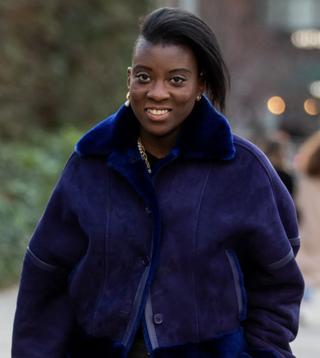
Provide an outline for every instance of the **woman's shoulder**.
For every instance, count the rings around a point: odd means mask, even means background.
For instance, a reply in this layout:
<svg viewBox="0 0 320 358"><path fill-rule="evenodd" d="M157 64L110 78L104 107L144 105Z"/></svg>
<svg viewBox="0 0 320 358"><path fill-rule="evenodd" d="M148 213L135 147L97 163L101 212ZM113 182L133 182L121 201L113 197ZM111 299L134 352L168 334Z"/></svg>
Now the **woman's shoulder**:
<svg viewBox="0 0 320 358"><path fill-rule="evenodd" d="M258 148L255 144L244 138L238 135L233 134L233 139L236 150L236 155L237 159L243 163L247 160L251 161L252 164L256 163L256 164L261 166L267 171L274 169L271 164L269 160L262 150Z"/></svg>
<svg viewBox="0 0 320 358"><path fill-rule="evenodd" d="M283 184L279 176L267 157L262 150L258 148L255 144L239 136L234 134L233 136L234 144L236 150L236 154L234 160L237 167L237 171L240 172L246 171L252 174L252 179L255 178L255 183L260 186L263 182L270 187L274 193L278 192L279 193L283 191L282 188ZM251 185L253 182L251 179Z"/></svg>
<svg viewBox="0 0 320 358"><path fill-rule="evenodd" d="M238 135L233 133L233 138L234 144L237 150L241 152L243 151L246 152L250 152L253 156L258 157L259 157L262 155L264 158L265 156L261 150L255 144L244 138Z"/></svg>
<svg viewBox="0 0 320 358"><path fill-rule="evenodd" d="M91 177L91 173L95 173L95 176L97 176L101 173L103 174L105 170L105 164L109 157L105 156L90 155L82 156L78 153L75 150L70 156L67 161L63 169L60 177L59 182L63 183L67 182L71 182L75 183L78 180L84 180Z"/></svg>

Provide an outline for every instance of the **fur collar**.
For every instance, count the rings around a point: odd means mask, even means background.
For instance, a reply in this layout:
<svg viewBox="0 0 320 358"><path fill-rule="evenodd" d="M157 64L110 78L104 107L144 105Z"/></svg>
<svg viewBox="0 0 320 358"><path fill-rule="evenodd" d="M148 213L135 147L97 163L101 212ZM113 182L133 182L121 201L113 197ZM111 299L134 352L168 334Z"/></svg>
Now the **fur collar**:
<svg viewBox="0 0 320 358"><path fill-rule="evenodd" d="M223 115L218 112L211 104L205 96L202 96L201 101L197 102L188 118L186 119L174 149L175 154L183 157L227 160L232 159L235 154L235 150L232 136L229 124ZM136 140L137 140L138 122L131 108L122 105L116 113L100 123L83 136L81 140L76 144L76 152L82 156L91 154L96 155L109 155L115 151L123 152L137 147Z"/></svg>

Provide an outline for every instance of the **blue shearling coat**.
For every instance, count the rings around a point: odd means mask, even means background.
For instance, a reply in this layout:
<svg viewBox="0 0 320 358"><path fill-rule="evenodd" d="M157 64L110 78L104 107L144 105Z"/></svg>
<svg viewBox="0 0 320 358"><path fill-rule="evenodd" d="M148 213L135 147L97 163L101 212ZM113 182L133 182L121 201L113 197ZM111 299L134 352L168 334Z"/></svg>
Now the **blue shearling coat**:
<svg viewBox="0 0 320 358"><path fill-rule="evenodd" d="M299 306L303 291L303 280L294 258L300 245L295 210L290 196L267 159L253 144L231 133L227 120L203 97L186 120L174 149L157 164L150 176L139 153L136 142L138 125L131 108L121 107L117 113L99 124L81 139L65 168L31 240L24 262L14 327L13 344L13 358L92 358L125 357L133 341L136 330L141 320L148 350L152 358L246 358L293 357L288 343L297 335Z"/></svg>

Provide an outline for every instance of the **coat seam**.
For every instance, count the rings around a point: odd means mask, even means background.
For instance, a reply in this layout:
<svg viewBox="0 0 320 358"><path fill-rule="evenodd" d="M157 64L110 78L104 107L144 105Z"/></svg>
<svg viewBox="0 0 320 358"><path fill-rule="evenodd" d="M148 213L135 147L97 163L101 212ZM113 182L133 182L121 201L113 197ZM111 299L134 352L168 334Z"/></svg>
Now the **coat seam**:
<svg viewBox="0 0 320 358"><path fill-rule="evenodd" d="M273 180L270 172L267 168L267 167L263 162L256 152L255 152L250 148L244 144L239 142L235 136L233 138L235 147L237 145L245 150L255 157L257 161L260 165L268 178L272 190L273 206L274 204L276 210L275 211L279 221L281 223L283 222L282 218L281 218L278 206L277 200L277 196ZM275 264L271 263L273 264L267 264L261 265L266 268L271 267ZM286 236L290 246L292 247L290 240L287 236L287 232L283 232ZM277 269L282 267L285 266L284 264L283 266L277 267ZM295 243L294 246L298 245L299 244ZM281 261L282 259L278 260ZM283 228L283 223L282 226Z"/></svg>
<svg viewBox="0 0 320 358"><path fill-rule="evenodd" d="M273 181L269 172L264 164L257 154L254 151L243 144L237 141L237 138L234 138L234 143L241 147L245 150L251 153L257 160L263 169L267 176L270 182L272 188L273 196L276 200L276 195Z"/></svg>
<svg viewBox="0 0 320 358"><path fill-rule="evenodd" d="M106 203L104 216L105 216L104 223L105 221L104 230L104 235L105 245L103 245L104 251L103 259L104 271L104 280L97 302L96 309L94 314L93 325L93 336L95 336L97 329L96 324L97 326L97 315L99 310L100 304L102 300L104 292L106 292L106 288L108 280L108 262L107 258L108 248L108 244L109 242L107 232L108 234L108 232L107 228L109 224L108 216L109 200L109 190L108 171L108 167L105 163L105 172L106 194Z"/></svg>
<svg viewBox="0 0 320 358"><path fill-rule="evenodd" d="M193 243L193 257L194 267L193 276L194 302L195 312L196 330L197 338L199 339L200 332L199 331L199 319L198 315L197 296L197 290L196 271L197 267L196 252L196 245L199 220L199 214L202 206L204 194L207 187L213 164L211 162L210 168L208 171L207 176L205 182L203 186L201 196L198 205L196 217L194 236Z"/></svg>

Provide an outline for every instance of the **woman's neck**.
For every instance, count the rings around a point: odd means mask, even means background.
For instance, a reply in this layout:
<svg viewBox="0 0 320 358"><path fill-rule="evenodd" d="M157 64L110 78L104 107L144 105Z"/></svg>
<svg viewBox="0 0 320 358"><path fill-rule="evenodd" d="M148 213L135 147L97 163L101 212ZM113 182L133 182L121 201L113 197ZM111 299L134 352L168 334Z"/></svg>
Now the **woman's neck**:
<svg viewBox="0 0 320 358"><path fill-rule="evenodd" d="M150 153L154 156L160 159L165 157L171 151L174 146L177 139L179 133L169 133L163 136L157 136L150 134L152 133L147 132L141 128L140 131L140 138L143 145L146 151Z"/></svg>

